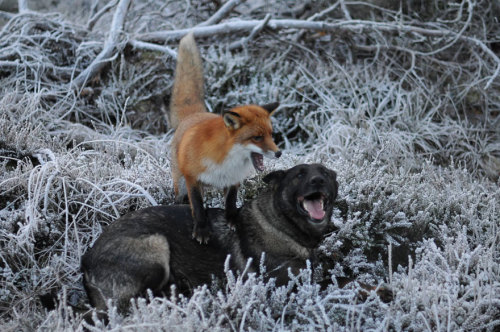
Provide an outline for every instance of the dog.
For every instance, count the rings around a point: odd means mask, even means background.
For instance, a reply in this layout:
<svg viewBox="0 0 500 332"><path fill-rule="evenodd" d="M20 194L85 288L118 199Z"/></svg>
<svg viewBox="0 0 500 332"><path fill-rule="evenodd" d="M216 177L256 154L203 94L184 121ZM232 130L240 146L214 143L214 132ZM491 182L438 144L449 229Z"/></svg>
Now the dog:
<svg viewBox="0 0 500 332"><path fill-rule="evenodd" d="M238 210L236 227L234 231L228 226L222 209L208 208L205 214L213 229L213 240L204 245L191 238L193 220L189 205L157 206L136 211L119 218L104 231L92 247L82 256L81 267L83 274L83 283L92 306L98 309L106 309L106 299L113 299L120 310L126 310L131 298L143 295L148 288L157 294L168 293L172 283L182 292L188 291L199 285L212 283L213 277L224 280L224 265L228 254L231 269L242 271L246 268L248 259L252 258L251 271L259 273L259 263L262 256L268 272L266 277L276 278L276 285L284 285L289 281L288 268L295 274L306 267L306 260L313 260L313 251L326 234L339 188L335 172L319 164L302 164L287 170L274 171L263 177L268 189L246 203Z"/></svg>

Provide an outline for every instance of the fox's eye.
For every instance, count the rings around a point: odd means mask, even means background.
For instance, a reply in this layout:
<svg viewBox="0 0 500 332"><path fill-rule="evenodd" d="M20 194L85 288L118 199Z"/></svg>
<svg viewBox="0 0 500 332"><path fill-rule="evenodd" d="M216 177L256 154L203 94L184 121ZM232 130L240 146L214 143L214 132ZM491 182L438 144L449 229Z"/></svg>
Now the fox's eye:
<svg viewBox="0 0 500 332"><path fill-rule="evenodd" d="M254 136L253 135L252 140L256 142L261 142L263 140L263 136Z"/></svg>

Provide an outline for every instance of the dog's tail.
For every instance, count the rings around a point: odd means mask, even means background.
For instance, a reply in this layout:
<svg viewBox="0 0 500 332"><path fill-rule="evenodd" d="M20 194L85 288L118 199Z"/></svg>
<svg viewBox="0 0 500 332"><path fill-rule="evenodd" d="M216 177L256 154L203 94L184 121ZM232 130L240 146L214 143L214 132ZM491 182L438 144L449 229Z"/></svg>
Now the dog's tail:
<svg viewBox="0 0 500 332"><path fill-rule="evenodd" d="M170 105L170 125L174 130L184 118L194 113L206 112L204 101L204 88L203 69L201 57L192 32L191 32L181 39L178 50L176 70Z"/></svg>

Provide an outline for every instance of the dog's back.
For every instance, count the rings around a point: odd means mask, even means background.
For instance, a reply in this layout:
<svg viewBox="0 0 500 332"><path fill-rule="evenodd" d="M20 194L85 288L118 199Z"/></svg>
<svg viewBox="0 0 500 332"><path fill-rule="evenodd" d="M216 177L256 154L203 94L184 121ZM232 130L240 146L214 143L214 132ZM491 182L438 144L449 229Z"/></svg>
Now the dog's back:
<svg viewBox="0 0 500 332"><path fill-rule="evenodd" d="M168 292L170 284L175 283L180 292L188 291L201 284L210 284L214 276L222 277L226 257L231 251L231 246L238 246L238 241L225 222L223 209L209 209L207 213L218 236L213 238L209 244L202 245L190 238L193 222L189 205L176 205L174 206L156 206L127 214L106 228L94 245L82 257L81 268L83 275L83 283L88 295L91 305L99 309L106 309L106 298L114 299L119 309L124 310L129 306L130 298L144 294L147 288L156 293Z"/></svg>

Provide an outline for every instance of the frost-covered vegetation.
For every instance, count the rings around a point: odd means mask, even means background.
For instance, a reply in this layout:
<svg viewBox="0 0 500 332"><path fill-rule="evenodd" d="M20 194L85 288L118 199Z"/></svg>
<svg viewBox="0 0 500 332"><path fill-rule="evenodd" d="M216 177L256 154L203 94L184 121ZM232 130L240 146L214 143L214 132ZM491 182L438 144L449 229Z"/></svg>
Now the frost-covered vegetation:
<svg viewBox="0 0 500 332"><path fill-rule="evenodd" d="M0 11L0 330L131 330L200 331L204 330L305 331L333 330L494 331L500 327L500 46L499 3L487 0L443 1L439 0L291 1L243 1L222 19L233 24L272 17L265 27L239 46L233 44L250 35L250 30L219 31L197 39L205 62L207 105L214 113L237 104L281 101L274 123L275 136L286 153L279 160L267 163L269 169L287 168L302 162L320 162L337 171L340 189L330 233L316 253L323 266L313 274L309 268L284 287L276 288L272 281L252 275L242 278L228 270L226 287L210 285L196 289L191 297L148 298L135 301L126 317L109 308L109 325L88 325L80 316L89 307L79 273L79 259L106 226L124 213L156 204L174 204L169 161L170 133L166 119L177 39L149 39L150 32L190 28L207 21L222 5L223 1L132 1L105 67L78 87L72 84L103 49L119 2L101 17L97 15L109 1L20 1L21 13ZM394 301L384 304L374 292L360 299L360 284L388 285L394 290ZM277 26L279 19L326 23L322 30ZM249 200L264 186L259 175L245 182L240 195ZM333 280L324 290L316 283L320 274ZM336 276L353 280L345 288L338 287ZM212 206L220 206L220 194L207 201ZM2 10L13 9L2 3Z"/></svg>

